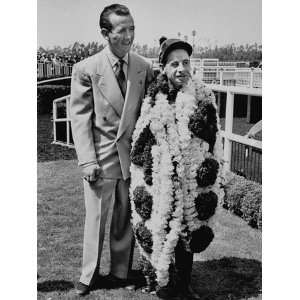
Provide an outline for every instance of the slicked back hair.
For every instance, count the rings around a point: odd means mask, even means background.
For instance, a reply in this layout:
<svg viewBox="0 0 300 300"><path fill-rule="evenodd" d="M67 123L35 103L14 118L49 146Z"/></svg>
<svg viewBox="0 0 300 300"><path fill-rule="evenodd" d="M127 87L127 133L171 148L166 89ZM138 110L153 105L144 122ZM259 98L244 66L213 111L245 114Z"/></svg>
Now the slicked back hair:
<svg viewBox="0 0 300 300"><path fill-rule="evenodd" d="M131 15L129 10L126 6L119 4L111 4L113 5L106 6L101 13L100 16L99 24L101 29L105 28L106 29L109 31L113 30L112 29L112 25L110 21L109 16L113 13L117 14L115 15L124 16Z"/></svg>

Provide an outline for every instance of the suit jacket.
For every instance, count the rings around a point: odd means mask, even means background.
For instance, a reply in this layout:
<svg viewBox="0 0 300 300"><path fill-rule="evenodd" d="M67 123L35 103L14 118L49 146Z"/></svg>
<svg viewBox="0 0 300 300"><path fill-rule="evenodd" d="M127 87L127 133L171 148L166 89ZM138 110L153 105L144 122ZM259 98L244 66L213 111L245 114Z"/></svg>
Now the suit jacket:
<svg viewBox="0 0 300 300"><path fill-rule="evenodd" d="M139 114L142 101L144 97L148 85L152 79L152 70L150 64L144 59L138 55L133 53L129 53L128 64L127 89L125 99L123 98L116 78L107 56L108 48L106 47L100 52L74 65L72 74L70 108L70 114L73 138L80 166L82 166L98 162L103 171L102 176L108 178L121 178L126 179L130 176L129 169L130 163L131 137Z"/></svg>

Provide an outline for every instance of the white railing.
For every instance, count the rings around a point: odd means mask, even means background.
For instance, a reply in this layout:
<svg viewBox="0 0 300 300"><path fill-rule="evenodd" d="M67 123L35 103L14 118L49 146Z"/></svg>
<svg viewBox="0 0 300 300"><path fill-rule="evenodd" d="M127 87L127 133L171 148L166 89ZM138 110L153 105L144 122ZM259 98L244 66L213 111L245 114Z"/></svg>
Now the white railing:
<svg viewBox="0 0 300 300"><path fill-rule="evenodd" d="M72 72L72 66L70 65L64 64L44 63L37 63L37 78L40 79L45 78L60 77L67 76L71 76Z"/></svg>
<svg viewBox="0 0 300 300"><path fill-rule="evenodd" d="M225 130L220 132L224 138L224 154L225 166L226 170L230 170L231 165L232 147L232 142L237 142L242 144L260 149L262 149L262 142L257 140L247 138L243 136L239 135L233 133L234 101L234 94L241 94L250 96L262 96L262 90L259 88L237 87L233 86L228 86L213 84L208 85L213 91L220 92L226 92L226 100L225 123ZM218 100L220 107L220 97Z"/></svg>
<svg viewBox="0 0 300 300"><path fill-rule="evenodd" d="M232 66L232 62L219 62L217 66L205 66L197 64L195 60L194 64L192 58L191 63L194 70L200 77L205 83L209 84L216 83L228 85L233 86L244 86L258 88L262 88L262 74L261 69L247 68L239 68L233 65ZM66 64L42 63L37 63L37 75L38 79L45 79L49 78L58 77L71 76L72 72L72 66ZM158 69L156 59L151 59L153 63L152 67ZM223 63L225 65L218 65ZM228 63L228 66L225 64Z"/></svg>
<svg viewBox="0 0 300 300"><path fill-rule="evenodd" d="M239 94L248 95L248 99L251 100L251 96L262 96L262 89L258 88L251 88L243 86L228 86L216 84L207 84L213 91L217 92L217 97L218 107L220 107L220 93L222 92L226 93L225 130L221 130L221 134L224 139L224 158L226 170L231 170L232 150L232 143L235 142L262 150L262 142L257 140L247 138L243 136L233 133L234 109L234 95ZM70 95L53 100L53 132L54 138L53 143L74 148L71 129L70 110Z"/></svg>
<svg viewBox="0 0 300 300"><path fill-rule="evenodd" d="M53 136L54 136L52 144L57 144L74 148L74 144L73 144L71 128L70 109L70 95L68 95L54 100L53 103Z"/></svg>
<svg viewBox="0 0 300 300"><path fill-rule="evenodd" d="M205 83L210 84L216 84L234 86L243 86L251 88L262 88L262 73L261 69L249 68L224 67L200 67L195 69L195 71Z"/></svg>

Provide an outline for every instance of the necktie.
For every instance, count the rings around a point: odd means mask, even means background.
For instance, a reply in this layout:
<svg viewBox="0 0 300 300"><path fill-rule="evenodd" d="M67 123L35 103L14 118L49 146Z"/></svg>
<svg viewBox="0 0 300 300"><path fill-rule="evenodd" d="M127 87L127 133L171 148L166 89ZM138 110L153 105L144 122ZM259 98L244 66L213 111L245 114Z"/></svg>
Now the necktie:
<svg viewBox="0 0 300 300"><path fill-rule="evenodd" d="M126 92L126 86L127 86L126 82L126 78L123 70L124 60L120 59L117 64L117 67L115 72L116 78L118 82L121 92L124 98L125 98Z"/></svg>

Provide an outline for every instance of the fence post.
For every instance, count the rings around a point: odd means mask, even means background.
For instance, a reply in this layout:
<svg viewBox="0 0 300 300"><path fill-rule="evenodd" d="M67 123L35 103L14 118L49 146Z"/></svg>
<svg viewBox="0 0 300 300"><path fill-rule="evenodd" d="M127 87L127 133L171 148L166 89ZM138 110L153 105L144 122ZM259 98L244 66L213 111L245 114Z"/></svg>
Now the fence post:
<svg viewBox="0 0 300 300"><path fill-rule="evenodd" d="M218 115L220 115L220 111L221 101L221 93L219 90L217 93L217 100L218 98L217 105L217 111Z"/></svg>
<svg viewBox="0 0 300 300"><path fill-rule="evenodd" d="M49 71L50 67L49 63L46 63L46 78L50 77L50 69Z"/></svg>
<svg viewBox="0 0 300 300"><path fill-rule="evenodd" d="M232 144L230 138L229 140L228 135L232 133L233 123L234 102L234 93L228 90L227 92L226 101L226 105L225 126L225 134L224 139L225 137L224 144L224 157L225 163L224 167L226 171L230 171L231 165L231 148Z"/></svg>
<svg viewBox="0 0 300 300"><path fill-rule="evenodd" d="M251 95L247 95L247 114L246 119L247 123L250 123L251 119L251 99L252 99Z"/></svg>
<svg viewBox="0 0 300 300"><path fill-rule="evenodd" d="M70 142L70 135L71 127L70 120L71 122L70 115L70 96L67 96L66 99L66 111L67 127L67 143L68 145L72 144Z"/></svg>
<svg viewBox="0 0 300 300"><path fill-rule="evenodd" d="M57 102L53 101L53 139L55 143L56 141L56 122L57 114L56 107L56 103Z"/></svg>
<svg viewBox="0 0 300 300"><path fill-rule="evenodd" d="M253 88L253 80L254 68L251 68L250 75L250 83L249 87L252 88Z"/></svg>
<svg viewBox="0 0 300 300"><path fill-rule="evenodd" d="M43 66L43 78L47 78L47 63L44 63Z"/></svg>
<svg viewBox="0 0 300 300"><path fill-rule="evenodd" d="M220 69L220 85L223 85L223 69Z"/></svg>

